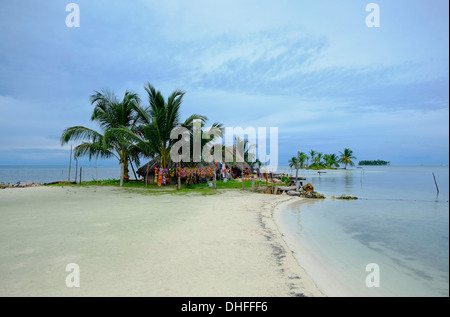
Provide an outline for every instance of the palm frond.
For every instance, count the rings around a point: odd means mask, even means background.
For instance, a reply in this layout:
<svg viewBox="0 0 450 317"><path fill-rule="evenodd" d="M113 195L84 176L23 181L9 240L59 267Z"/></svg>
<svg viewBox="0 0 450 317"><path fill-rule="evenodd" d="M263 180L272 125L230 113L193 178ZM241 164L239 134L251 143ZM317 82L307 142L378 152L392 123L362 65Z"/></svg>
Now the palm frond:
<svg viewBox="0 0 450 317"><path fill-rule="evenodd" d="M103 135L96 131L82 126L73 126L75 127L71 127L64 129L60 139L61 145L63 145L71 141L89 140L93 142L99 142L103 139Z"/></svg>
<svg viewBox="0 0 450 317"><path fill-rule="evenodd" d="M74 148L74 155L77 157L84 156L88 156L90 161L93 157L95 157L106 158L117 157L114 153L104 148L101 143L97 142L84 142Z"/></svg>

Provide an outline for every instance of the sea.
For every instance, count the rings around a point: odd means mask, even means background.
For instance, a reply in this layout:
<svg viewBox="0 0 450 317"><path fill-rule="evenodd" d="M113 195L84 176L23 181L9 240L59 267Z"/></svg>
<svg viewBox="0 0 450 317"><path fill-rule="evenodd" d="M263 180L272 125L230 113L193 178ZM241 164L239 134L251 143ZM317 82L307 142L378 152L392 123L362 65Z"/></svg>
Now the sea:
<svg viewBox="0 0 450 317"><path fill-rule="evenodd" d="M311 183L316 191L326 195L326 200L310 199L289 203L275 216L278 225L299 263L327 296L449 296L449 168L445 166L366 166L361 168L316 171L312 170L299 170L299 176L307 179L302 184ZM33 182L45 183L69 180L69 170L67 166L0 166L0 183ZM82 180L108 179L118 179L120 175L120 166L82 166ZM356 196L359 200L342 200L332 199L343 194ZM286 167L281 167L276 171L295 175L295 171ZM75 166L71 167L70 180L75 182ZM79 182L79 165L77 178Z"/></svg>
<svg viewBox="0 0 450 317"><path fill-rule="evenodd" d="M411 296L415 297L442 296L449 297L449 168L445 166L366 166L361 168L318 171L308 170L299 170L299 176L307 178L303 183L311 183L316 191L325 194L327 198L323 200L310 199L286 205L276 217L277 222L288 244L293 250L297 260L327 296L359 296L363 297L382 296ZM359 200L342 200L332 199L343 194L356 196ZM280 170L295 175L294 171L286 168Z"/></svg>
<svg viewBox="0 0 450 317"><path fill-rule="evenodd" d="M25 182L48 183L59 181L80 181L80 167L81 167L81 180L84 181L112 179L120 179L120 167L118 164L113 166L78 166L74 164L70 169L70 176L69 174L69 166L53 165L55 166L37 166L27 165L23 166L5 165L0 165L0 184L14 184L18 182ZM134 178L131 170L130 168L130 177Z"/></svg>

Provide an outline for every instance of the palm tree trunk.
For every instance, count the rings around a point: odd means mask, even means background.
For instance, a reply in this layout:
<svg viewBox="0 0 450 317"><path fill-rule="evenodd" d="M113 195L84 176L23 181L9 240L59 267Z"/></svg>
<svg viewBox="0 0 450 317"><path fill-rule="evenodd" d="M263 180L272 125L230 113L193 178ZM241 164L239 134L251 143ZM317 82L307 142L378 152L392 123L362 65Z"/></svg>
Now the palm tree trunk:
<svg viewBox="0 0 450 317"><path fill-rule="evenodd" d="M124 177L124 165L125 165L123 161L121 161L121 168L120 183L120 187L124 186L123 185Z"/></svg>
<svg viewBox="0 0 450 317"><path fill-rule="evenodd" d="M129 181L129 166L128 168L129 163L128 156L124 156L123 169L123 181L126 183L130 182Z"/></svg>
<svg viewBox="0 0 450 317"><path fill-rule="evenodd" d="M130 164L134 175L136 180L137 180L137 176L135 171L131 160L129 159Z"/></svg>

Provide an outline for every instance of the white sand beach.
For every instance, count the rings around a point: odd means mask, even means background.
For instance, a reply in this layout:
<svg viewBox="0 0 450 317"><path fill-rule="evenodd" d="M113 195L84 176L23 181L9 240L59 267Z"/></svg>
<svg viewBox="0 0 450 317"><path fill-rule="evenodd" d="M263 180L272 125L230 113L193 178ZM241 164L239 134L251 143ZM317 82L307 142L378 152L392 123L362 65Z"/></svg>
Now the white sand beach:
<svg viewBox="0 0 450 317"><path fill-rule="evenodd" d="M143 194L142 190L110 187L42 187L0 190L0 296L300 296L324 296L312 280L298 264L283 240L273 219L273 211L276 205L288 200L297 198L249 193L238 190L226 190L214 195L204 195L200 193L178 194ZM77 263L80 268L80 288L68 288L64 282L68 274L65 270L67 263Z"/></svg>

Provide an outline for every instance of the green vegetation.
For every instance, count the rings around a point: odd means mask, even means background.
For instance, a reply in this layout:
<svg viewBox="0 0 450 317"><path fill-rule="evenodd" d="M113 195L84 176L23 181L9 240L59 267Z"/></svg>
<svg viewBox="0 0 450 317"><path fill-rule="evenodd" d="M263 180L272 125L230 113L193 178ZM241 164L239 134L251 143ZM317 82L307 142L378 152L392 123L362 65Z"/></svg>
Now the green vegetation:
<svg viewBox="0 0 450 317"><path fill-rule="evenodd" d="M331 154L324 154L320 152L313 150L309 151L309 156L303 152L299 152L299 156L290 158L288 162L290 168L295 168L308 169L318 170L323 169L332 169L339 168L340 163L345 164L346 169L347 165L354 166L353 159L357 159L352 155L353 151L347 148L345 148L343 152L339 152L340 154L339 156L333 153Z"/></svg>
<svg viewBox="0 0 450 317"><path fill-rule="evenodd" d="M282 182L286 184L287 185L288 185L292 182L291 181L290 177L283 176L282 178Z"/></svg>
<svg viewBox="0 0 450 317"><path fill-rule="evenodd" d="M149 102L148 106L142 108L140 96L127 90L122 100L119 100L113 92L107 90L100 92L96 91L90 98L91 104L95 106L90 120L97 122L100 128L100 132L81 126L68 127L61 134L61 145L67 144L71 141L81 141L82 143L75 147L74 154L75 158L88 155L90 161L93 157L108 158L114 157L119 161L121 168L120 186L130 181L128 167L133 162L139 166L141 157L158 159L162 168L167 168L170 162L170 154L172 147L178 140L170 138L172 130L176 127L186 128L189 132L191 140L191 148L193 144L193 120L199 120L202 128L207 120L205 116L194 114L189 116L183 123L180 119L182 99L185 93L180 90L175 90L166 100L161 93L154 88L151 84L147 83L145 87ZM200 139L202 147L221 134ZM221 130L221 124L216 122L208 132L214 129ZM193 149L189 152L193 155Z"/></svg>
<svg viewBox="0 0 450 317"><path fill-rule="evenodd" d="M147 194L153 194L176 193L184 194L192 192L197 192L206 195L216 194L221 192L215 190L206 183L192 184L187 186L182 184L181 186L181 190L177 191L176 189L176 185L167 185L161 188L158 187L157 184L149 184L147 189L144 182L131 180L127 183L124 183L122 187L138 193ZM104 187L120 187L120 179L107 179L105 180L94 180L83 182L80 184L65 183L59 184L52 184L46 186L60 187L64 186L83 187L95 186ZM221 181L216 182L217 189L237 189L242 190L242 184L240 181L232 180L228 180L227 182ZM247 189L251 188L251 181L245 181L245 186ZM266 181L261 182L261 186L267 186Z"/></svg>
<svg viewBox="0 0 450 317"><path fill-rule="evenodd" d="M390 165L390 163L389 161L379 160L363 160L359 162L358 165L363 166L383 166Z"/></svg>

